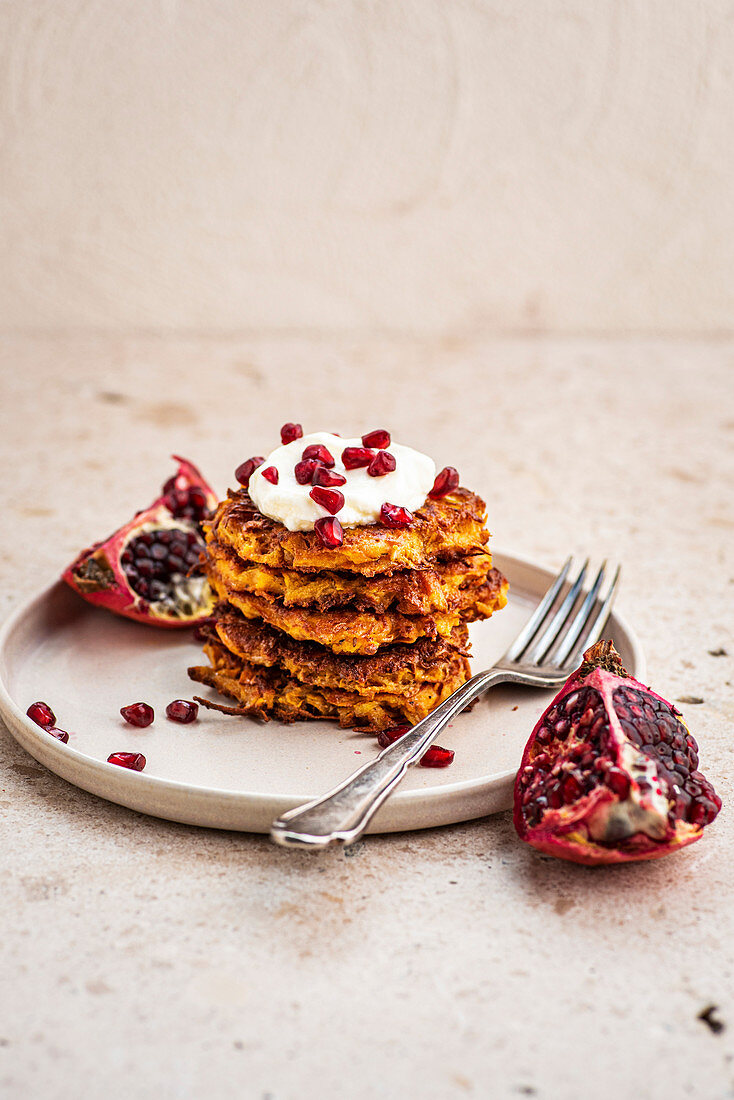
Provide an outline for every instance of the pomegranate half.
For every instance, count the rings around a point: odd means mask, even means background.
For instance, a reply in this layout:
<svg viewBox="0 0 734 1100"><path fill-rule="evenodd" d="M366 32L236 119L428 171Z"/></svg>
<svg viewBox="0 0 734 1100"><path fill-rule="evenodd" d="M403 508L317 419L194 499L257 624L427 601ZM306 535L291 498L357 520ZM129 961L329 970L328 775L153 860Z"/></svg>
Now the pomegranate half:
<svg viewBox="0 0 734 1100"><path fill-rule="evenodd" d="M607 864L660 857L696 841L718 813L722 802L707 779L698 770L698 746L675 708L627 673L611 641L600 641L586 652L581 667L574 672L537 723L524 752L515 785L514 820L519 837L543 852L583 864Z"/></svg>
<svg viewBox="0 0 734 1100"><path fill-rule="evenodd" d="M105 540L82 552L63 574L63 579L88 602L128 618L162 627L187 627L201 622L211 615L215 599L201 568L201 556L205 548L200 525L210 517L218 499L194 465L178 456L172 456L179 463L177 473L165 483L157 500Z"/></svg>

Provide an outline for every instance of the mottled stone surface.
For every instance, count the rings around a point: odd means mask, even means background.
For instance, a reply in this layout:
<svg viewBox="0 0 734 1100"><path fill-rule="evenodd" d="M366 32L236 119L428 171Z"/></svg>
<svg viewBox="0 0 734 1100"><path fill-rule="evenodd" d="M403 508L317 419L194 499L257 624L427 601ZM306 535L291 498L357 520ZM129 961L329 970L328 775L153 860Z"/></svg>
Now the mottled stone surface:
<svg viewBox="0 0 734 1100"><path fill-rule="evenodd" d="M6 339L2 348L4 545L1 598L5 614L54 576L82 545L105 533L153 495L174 450L194 458L222 491L238 461L271 446L284 419L351 433L386 423L399 438L459 467L464 481L487 497L496 545L555 567L570 551L621 559L625 572L620 607L636 628L646 649L650 681L667 698L701 697L702 704L681 706L700 742L703 765L725 799L725 809L700 845L658 863L592 871L542 857L516 841L509 814L425 832L369 839L350 850L311 855L277 850L263 837L211 832L146 818L82 793L42 769L3 731L0 802L3 855L0 1026L0 1091L6 1096L143 1098L462 1097L734 1097L734 882L731 821L734 712L734 421L732 344L619 341L445 343L260 340L69 339ZM697 1017L712 1003L726 1028L716 1033Z"/></svg>

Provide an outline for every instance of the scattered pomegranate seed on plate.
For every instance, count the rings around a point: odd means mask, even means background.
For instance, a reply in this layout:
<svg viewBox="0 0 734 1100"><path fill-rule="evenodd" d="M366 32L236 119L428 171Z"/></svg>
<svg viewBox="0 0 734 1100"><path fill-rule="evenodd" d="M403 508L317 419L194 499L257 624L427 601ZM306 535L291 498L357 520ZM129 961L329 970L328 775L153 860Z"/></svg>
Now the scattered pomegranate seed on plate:
<svg viewBox="0 0 734 1100"><path fill-rule="evenodd" d="M382 429L378 429L362 436L363 447L383 449L391 445L391 437L389 431Z"/></svg>
<svg viewBox="0 0 734 1100"><path fill-rule="evenodd" d="M405 724L381 731L377 735L377 740L380 747L385 748L394 742L411 728L409 725Z"/></svg>
<svg viewBox="0 0 734 1100"><path fill-rule="evenodd" d="M154 709L148 704L144 702L138 702L120 708L120 713L126 722L140 728L144 728L150 725L154 720Z"/></svg>
<svg viewBox="0 0 734 1100"><path fill-rule="evenodd" d="M46 732L63 743L68 743L69 739L69 733L58 728L53 727L46 729Z"/></svg>
<svg viewBox="0 0 734 1100"><path fill-rule="evenodd" d="M455 755L455 751L436 745L431 745L419 760L420 765L424 767L440 768L449 766L453 762ZM412 727L408 725L401 725L379 732L376 739L381 748L385 748L396 741Z"/></svg>
<svg viewBox="0 0 734 1100"><path fill-rule="evenodd" d="M139 753L125 752L117 752L112 754L107 758L107 762L119 766L132 770L141 771L146 767L146 760L145 756Z"/></svg>
<svg viewBox="0 0 734 1100"><path fill-rule="evenodd" d="M334 516L324 516L315 521L314 529L324 545L328 548L336 548L342 545L344 540L343 530L340 521Z"/></svg>
<svg viewBox="0 0 734 1100"><path fill-rule="evenodd" d="M396 459L390 452L384 451L379 451L369 465L367 472L369 476L378 477L386 475L396 469Z"/></svg>
<svg viewBox="0 0 734 1100"><path fill-rule="evenodd" d="M433 744L419 760L420 765L424 767L441 768L449 766L453 762L455 755L455 751Z"/></svg>
<svg viewBox="0 0 734 1100"><path fill-rule="evenodd" d="M280 429L281 444L286 445L302 437L303 431L301 424L297 423L287 422Z"/></svg>
<svg viewBox="0 0 734 1100"><path fill-rule="evenodd" d="M169 720L185 724L192 722L197 718L199 708L197 703L186 700L179 699L173 701L166 706L166 715Z"/></svg>
<svg viewBox="0 0 734 1100"><path fill-rule="evenodd" d="M35 723L45 729L49 729L55 725L56 719L54 714L50 707L45 702L39 701L30 705L26 713Z"/></svg>
<svg viewBox="0 0 734 1100"><path fill-rule="evenodd" d="M317 486L310 490L309 496L319 505L324 508L333 516L343 508L345 501L344 495L338 489L330 489Z"/></svg>
<svg viewBox="0 0 734 1100"><path fill-rule="evenodd" d="M412 513L406 508L394 505L386 502L382 505L380 513L380 519L384 526L391 528L400 528L408 526L412 523L414 518Z"/></svg>
<svg viewBox="0 0 734 1100"><path fill-rule="evenodd" d="M251 477L255 470L263 464L265 460L263 456L252 456L235 469L235 479L242 485L247 487Z"/></svg>
<svg viewBox="0 0 734 1100"><path fill-rule="evenodd" d="M432 498L441 498L456 489L459 485L459 475L457 470L453 467L447 466L440 471L435 480L433 486L428 495Z"/></svg>

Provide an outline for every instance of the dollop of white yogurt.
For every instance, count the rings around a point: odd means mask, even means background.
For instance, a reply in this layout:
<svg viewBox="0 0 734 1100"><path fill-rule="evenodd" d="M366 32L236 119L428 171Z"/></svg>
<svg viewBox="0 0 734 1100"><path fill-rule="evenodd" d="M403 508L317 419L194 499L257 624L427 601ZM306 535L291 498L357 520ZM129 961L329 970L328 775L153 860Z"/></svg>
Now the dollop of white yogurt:
<svg viewBox="0 0 734 1100"><path fill-rule="evenodd" d="M310 498L311 484L300 485L295 478L295 466L301 459L304 449L313 444L322 444L328 449L335 462L333 469L346 478L346 483L335 488L344 495L344 505L336 515L342 526L348 528L373 524L379 520L381 507L386 502L414 511L424 503L435 479L436 466L430 457L409 447L394 443L385 448L396 459L396 469L382 476L375 477L368 475L366 467L347 471L342 461L342 453L346 447L363 447L361 439L343 438L324 431L306 435L271 452L250 478L249 493L258 510L264 515L283 524L290 531L310 530L320 517L331 514ZM278 470L278 484L273 484L262 476L262 471L272 466Z"/></svg>

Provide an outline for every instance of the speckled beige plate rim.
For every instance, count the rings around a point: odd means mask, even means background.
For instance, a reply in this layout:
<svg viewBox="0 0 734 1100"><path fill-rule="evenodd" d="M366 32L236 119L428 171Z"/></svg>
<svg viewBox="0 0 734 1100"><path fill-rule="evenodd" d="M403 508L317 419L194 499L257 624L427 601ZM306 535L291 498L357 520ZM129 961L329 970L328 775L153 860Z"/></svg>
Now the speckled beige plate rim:
<svg viewBox="0 0 734 1100"><path fill-rule="evenodd" d="M0 630L0 714L18 743L37 761L68 782L84 790L138 812L186 824L267 834L271 821L281 813L313 797L321 788L294 794L220 788L128 771L51 738L30 720L14 697L10 676L11 659L18 661L18 646L37 647L45 640L39 628L46 609L65 587L56 581L15 611ZM507 809L511 804L515 767L488 774L485 770L462 781L447 782L445 773L440 774L441 785L413 789L399 788L377 814L368 832L383 833L435 827L476 818ZM518 556L495 551L494 562L510 579L512 588L527 599L536 599L545 591L554 573ZM644 680L645 664L642 647L633 630L616 611L610 621L610 631L621 648L631 674ZM512 689L512 700L517 696L516 709L526 701L522 689ZM345 775L365 761L346 760ZM90 615L105 614L89 607Z"/></svg>

